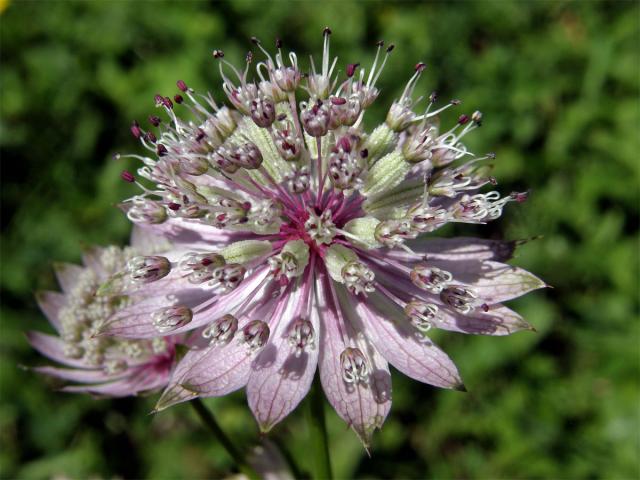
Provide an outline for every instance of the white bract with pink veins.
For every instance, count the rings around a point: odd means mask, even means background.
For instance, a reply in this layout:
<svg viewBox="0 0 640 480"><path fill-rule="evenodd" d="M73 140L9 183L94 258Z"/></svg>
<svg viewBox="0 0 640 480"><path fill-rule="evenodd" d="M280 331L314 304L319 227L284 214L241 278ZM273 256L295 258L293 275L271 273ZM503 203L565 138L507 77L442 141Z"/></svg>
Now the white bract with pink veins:
<svg viewBox="0 0 640 480"><path fill-rule="evenodd" d="M368 132L362 118L380 93L376 84L393 46L380 44L370 71L351 63L342 72L329 52L330 30L325 29L322 61L303 76L296 54L285 55L278 40L275 57L252 39L264 59L258 62L250 52L244 70L233 67L219 50L215 51L230 107L216 104L210 94L200 95L180 80L174 99L156 95L156 105L166 113L165 118L150 117L154 129L146 131L135 121L131 131L148 151L147 156L129 155L143 162L136 175L123 171L123 179L141 187L141 193L123 202L122 208L133 222L169 239L174 247L165 255L130 260L127 289L137 300L114 314L100 329L105 334L147 339L185 333L206 339L205 346L191 348L178 364L156 408L160 409L199 396L221 396L245 386L250 407L265 432L291 412L308 392L317 367L329 402L367 445L374 430L382 425L392 403L389 363L416 380L447 388L463 389L457 369L449 357L424 335L430 328L499 336L530 327L521 317L501 303L545 285L532 274L505 264L516 244L467 238L445 239L432 236L436 230L450 222L481 224L498 218L507 202L525 200L526 194L514 193L502 198L498 191L480 192L483 187L497 184L489 174L494 155L474 156L461 141L481 124L482 114L461 115L451 129L440 129L439 113L461 103L455 99L438 109L434 93L425 102L412 97L426 65L419 63L399 98L392 103L384 123Z"/></svg>

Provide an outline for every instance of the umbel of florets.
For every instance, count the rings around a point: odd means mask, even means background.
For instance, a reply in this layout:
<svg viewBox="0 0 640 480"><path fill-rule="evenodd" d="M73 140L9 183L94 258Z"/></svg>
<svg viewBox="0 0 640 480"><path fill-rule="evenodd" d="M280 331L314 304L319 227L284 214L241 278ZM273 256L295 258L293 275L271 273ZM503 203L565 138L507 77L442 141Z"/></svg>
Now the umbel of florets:
<svg viewBox="0 0 640 480"><path fill-rule="evenodd" d="M390 364L416 380L445 388L464 389L453 361L425 335L433 328L473 334L504 335L531 328L520 316L501 303L545 285L530 273L504 263L512 255L514 243L466 238L436 238L437 230L451 222L481 224L498 218L507 202L524 200L526 195L482 191L497 182L489 175L494 154L476 156L465 148L463 138L481 126L481 113L464 114L448 129L440 127L439 113L461 103L454 99L438 107L435 93L425 101L413 97L427 65L418 62L400 96L392 102L384 122L369 132L362 120L380 93L376 84L394 47L379 41L371 68L349 62L342 71L330 53L331 29L323 32L322 61L303 72L295 52L285 53L279 40L274 55L254 37L256 52L246 55L244 68L236 68L219 49L214 51L229 106L217 104L210 94L198 94L180 79L174 98L156 94L155 104L165 115L151 116L149 131L135 121L130 129L146 150L137 173L123 172L123 179L138 186L141 192L121 203L126 215L142 231L163 238L171 244L164 252L133 256L104 282L101 292L127 301L101 321L97 335L143 341L172 338L188 344L188 352L176 363L156 410L198 397L219 396L246 387L248 402L262 430L267 431L289 414L305 396L317 369L329 402L366 444L388 414L391 404Z"/></svg>

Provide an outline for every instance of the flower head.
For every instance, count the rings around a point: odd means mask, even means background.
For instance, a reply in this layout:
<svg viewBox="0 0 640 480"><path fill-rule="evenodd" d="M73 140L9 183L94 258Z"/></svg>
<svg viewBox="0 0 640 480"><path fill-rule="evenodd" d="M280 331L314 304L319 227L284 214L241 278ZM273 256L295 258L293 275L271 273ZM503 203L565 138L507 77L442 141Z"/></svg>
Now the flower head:
<svg viewBox="0 0 640 480"><path fill-rule="evenodd" d="M149 251L149 245L142 246L138 240L138 246L121 249L117 247L93 248L86 251L84 257L84 266L65 264L56 266L56 274L63 292L42 292L37 295L38 304L56 330L57 336L32 331L28 335L31 344L44 355L62 365L37 367L36 371L78 384L64 387L64 391L87 392L98 395L120 397L161 389L167 386L176 356L176 345L184 340L178 336L159 337L150 339L133 339L99 335L104 322L114 314L137 300L132 292L140 285L159 280L167 270L161 256L140 256L141 251Z"/></svg>
<svg viewBox="0 0 640 480"><path fill-rule="evenodd" d="M176 367L158 405L158 410L195 397L221 396L245 386L249 404L262 430L267 431L289 414L307 394L317 368L328 401L367 445L374 430L382 425L391 405L390 364L413 379L440 387L462 389L463 383L452 360L426 336L431 328L478 334L503 335L531 327L502 303L545 285L533 275L504 263L511 255L514 244L468 238L446 239L434 237L434 231L451 222L483 224L499 217L506 203L523 200L525 195L481 191L496 181L488 175L493 155L475 156L464 147L463 138L480 126L481 114L463 115L449 130L439 127L439 113L461 103L455 99L438 108L435 93L423 105L412 97L426 66L417 63L400 98L393 102L383 123L370 132L363 127L363 117L379 94L376 83L394 46L380 43L371 69L352 62L341 71L330 53L330 29L325 29L321 62L302 73L296 54L284 55L280 41L274 56L256 39L252 39L262 59L250 52L243 69L233 66L219 49L214 52L230 107L217 104L210 94L198 94L181 80L174 100L157 94L156 105L165 117L152 117L150 131L135 123L131 130L148 152L136 174L123 174L124 180L137 184L141 192L121 204L128 217L142 228L167 237L174 246L164 255L130 259L127 267L133 282L131 299L101 326L102 333L151 342L188 334L193 346Z"/></svg>

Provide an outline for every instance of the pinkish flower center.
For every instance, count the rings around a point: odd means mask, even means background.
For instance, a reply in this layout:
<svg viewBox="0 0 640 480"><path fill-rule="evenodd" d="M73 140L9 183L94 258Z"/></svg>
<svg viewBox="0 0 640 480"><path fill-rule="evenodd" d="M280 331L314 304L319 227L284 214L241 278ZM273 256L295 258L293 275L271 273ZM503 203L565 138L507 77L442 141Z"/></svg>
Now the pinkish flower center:
<svg viewBox="0 0 640 480"><path fill-rule="evenodd" d="M288 221L282 225L279 232L283 240L302 240L313 250L322 254L327 247L334 243L336 239L343 239L339 231L348 221L365 215L362 206L364 199L361 195L355 194L347 198L343 193L332 189L324 194L322 199L313 200L311 193L301 199L293 198L284 203L285 207L283 212L284 216Z"/></svg>

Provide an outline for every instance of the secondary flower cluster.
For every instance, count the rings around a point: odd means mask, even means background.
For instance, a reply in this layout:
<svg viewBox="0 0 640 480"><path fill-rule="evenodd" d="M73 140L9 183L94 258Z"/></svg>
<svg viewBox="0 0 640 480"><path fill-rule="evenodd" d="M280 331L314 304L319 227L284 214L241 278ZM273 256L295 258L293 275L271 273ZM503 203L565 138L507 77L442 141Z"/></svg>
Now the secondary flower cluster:
<svg viewBox="0 0 640 480"><path fill-rule="evenodd" d="M117 247L91 248L84 253L84 267L62 263L55 268L57 278L63 292L41 292L36 296L40 307L56 330L57 336L32 331L27 335L32 344L38 351L65 367L46 366L35 368L36 371L80 384L64 387L65 391L120 397L161 389L167 385L176 355L176 345L186 340L180 335L159 336L151 339L132 339L102 336L97 335L104 322L116 313L137 300L135 296L112 294L98 294L101 286L141 258L141 254L165 250L169 244L148 237L137 230L132 239L132 246L122 249Z"/></svg>
<svg viewBox="0 0 640 480"><path fill-rule="evenodd" d="M245 386L250 407L263 431L267 431L289 414L307 394L317 369L328 401L367 445L391 409L390 364L416 380L444 388L465 389L454 363L426 335L433 328L473 334L504 335L532 327L502 303L545 285L530 273L504 263L512 254L515 243L467 238L436 238L433 232L451 222L481 224L498 218L507 202L524 200L527 194L480 191L497 183L490 175L492 154L478 157L467 150L462 139L481 124L482 113L462 114L450 129L440 128L439 113L461 103L455 99L438 108L435 92L428 97L421 112L412 94L426 66L419 62L399 98L393 102L383 123L368 133L363 126L363 116L379 95L378 79L393 48L380 42L371 68L349 63L342 73L329 52L330 29L325 29L322 62L303 75L295 53L284 54L280 40L274 56L252 39L264 58L255 65L255 80L249 75L256 60L249 52L244 70L227 62L222 51L214 51L230 106L222 106L179 81L173 98L157 95L154 102L165 115L149 117L149 130L134 122L130 130L148 152L145 156L131 155L142 163L136 175L126 171L121 176L141 189L120 206L138 229L171 242L164 250L145 253L106 249L109 261L90 259L85 269L70 270L60 276L66 296L48 294L41 303L65 342L33 336L34 344L53 359L84 369L80 375L62 374L72 381L109 382L90 391L121 394L166 386L156 410L201 396L221 396ZM187 353L175 359L175 342L188 344Z"/></svg>

